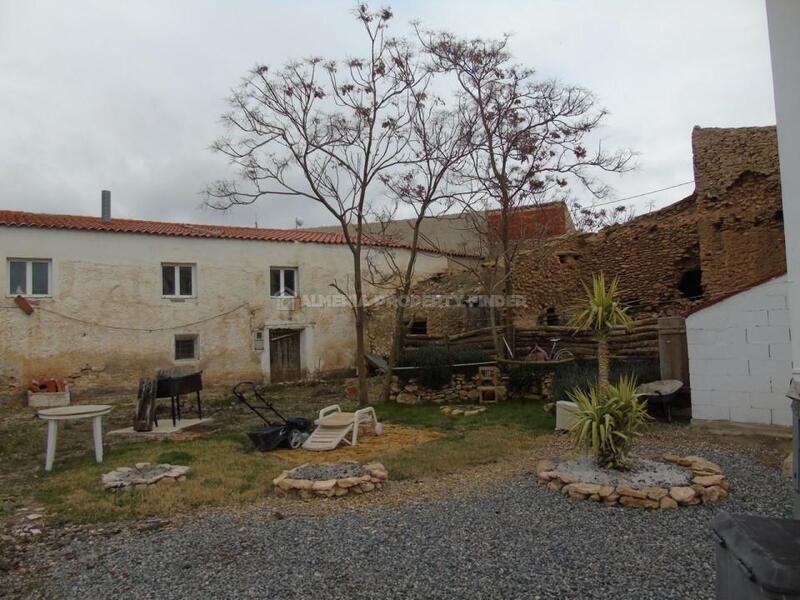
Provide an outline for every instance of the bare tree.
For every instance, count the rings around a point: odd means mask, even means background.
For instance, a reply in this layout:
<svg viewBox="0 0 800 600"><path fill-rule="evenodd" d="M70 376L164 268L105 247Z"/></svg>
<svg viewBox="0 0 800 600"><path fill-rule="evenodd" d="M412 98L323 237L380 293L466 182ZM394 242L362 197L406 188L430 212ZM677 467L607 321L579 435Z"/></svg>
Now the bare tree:
<svg viewBox="0 0 800 600"><path fill-rule="evenodd" d="M394 306L393 329L387 368L380 399L388 402L393 373L407 328L405 321L405 309L410 300L409 293L413 280L417 256L422 239L421 228L425 219L435 217L437 212L443 212L452 206L459 192L451 186L450 175L467 156L472 124L464 121L456 114L443 108L441 101L435 100L414 113L411 124L410 145L413 149L413 163L404 171L383 176L383 181L394 202L392 209L383 211L378 220L384 238L392 239L392 227L406 225L411 228L411 239L406 262L399 261L395 252L388 245L377 248L379 255L370 261L373 286L391 289ZM407 207L415 215L407 222L395 221L399 207ZM429 242L426 246L431 250L436 248Z"/></svg>
<svg viewBox="0 0 800 600"><path fill-rule="evenodd" d="M514 215L521 207L554 200L567 200L571 186L578 185L600 199L610 190L595 177L597 172L623 172L632 154L625 150L607 152L600 141L588 149L590 135L601 123L607 112L599 107L591 93L581 87L564 85L556 81L535 79L533 70L514 64L507 48L508 36L498 40L462 39L450 33L425 31L417 27L418 38L431 60L433 71L452 76L456 82L458 110L468 119L477 121L470 158L460 173L463 184L472 192L468 197L486 202L498 210L493 252L500 256L497 265L501 272L493 281L502 281L503 293L507 299L513 295L513 267L519 247L514 238ZM508 339L512 338L512 311L504 311Z"/></svg>
<svg viewBox="0 0 800 600"><path fill-rule="evenodd" d="M492 337L495 356L500 357L509 354L513 347L513 340L508 334L501 336L498 331L500 324L508 313L514 309L515 296L505 294L506 280L512 276L513 270L504 268L504 254L497 251L498 243L497 220L501 213L487 209L486 205L473 198L466 198L457 194L457 202L461 207L461 213L473 239L473 247L476 257L451 255L450 260L472 276L484 296L478 300L480 306L485 309ZM516 257L523 249L528 250L541 246L546 236L547 223L533 222L515 235L509 235L508 246L511 255ZM422 242L440 252L447 252L446 248L439 245L437 241L421 235Z"/></svg>
<svg viewBox="0 0 800 600"><path fill-rule="evenodd" d="M237 168L242 184L232 181L219 181L207 189L207 203L214 208L226 209L235 205L252 203L265 196L310 200L323 206L339 224L353 260L352 290L337 281L331 284L349 300L355 322L356 360L359 382L359 403L363 405L368 401L366 382L364 277L362 273L363 247L370 242L363 229L370 202L382 186L382 176L409 163L409 133L412 120L424 99L428 73L418 65L409 43L388 37L386 29L393 13L388 9L371 12L366 5L360 5L353 12L367 35L366 57L349 59L341 63L315 58L292 62L280 69L257 65L230 98L231 111L222 117L229 134L215 142L213 148L228 157Z"/></svg>
<svg viewBox="0 0 800 600"><path fill-rule="evenodd" d="M588 205L584 205L577 201L570 201L569 208L572 220L576 230L582 232L594 232L606 227L613 225L625 223L634 218L636 213L632 206L619 205L613 206L609 206L604 203L592 203Z"/></svg>

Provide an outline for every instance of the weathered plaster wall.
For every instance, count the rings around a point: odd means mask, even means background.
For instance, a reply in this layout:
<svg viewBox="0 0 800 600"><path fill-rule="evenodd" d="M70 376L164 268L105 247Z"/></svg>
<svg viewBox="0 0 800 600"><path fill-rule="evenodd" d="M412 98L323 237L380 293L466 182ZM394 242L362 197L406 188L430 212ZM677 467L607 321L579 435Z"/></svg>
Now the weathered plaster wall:
<svg viewBox="0 0 800 600"><path fill-rule="evenodd" d="M4 282L0 299L0 396L17 396L33 377L64 377L76 391L109 391L134 389L140 376L150 376L155 368L188 364L203 369L207 386L223 386L245 378L262 379L268 363L266 355L253 350L252 332L265 326L305 326L311 345L303 358L308 371L327 371L348 368L353 364L354 331L352 313L346 306L308 307L269 298L269 266L298 267L300 295L328 296L335 293L330 283L352 281L352 260L345 246L312 244L182 238L162 236L0 227L0 281ZM7 258L52 258L52 296L32 301L36 311L29 317L17 308L8 293ZM161 262L181 262L197 264L196 297L179 301L161 298ZM174 361L174 336L178 334L198 335L198 358L194 361ZM422 277L447 270L447 260L439 255L420 254L417 274ZM407 251L397 250L401 261Z"/></svg>
<svg viewBox="0 0 800 600"><path fill-rule="evenodd" d="M788 309L787 304L787 281L785 275L730 297L689 315L686 322L690 375L692 386L692 420L719 420L743 423L788 426L792 423L790 405L785 395L792 368Z"/></svg>

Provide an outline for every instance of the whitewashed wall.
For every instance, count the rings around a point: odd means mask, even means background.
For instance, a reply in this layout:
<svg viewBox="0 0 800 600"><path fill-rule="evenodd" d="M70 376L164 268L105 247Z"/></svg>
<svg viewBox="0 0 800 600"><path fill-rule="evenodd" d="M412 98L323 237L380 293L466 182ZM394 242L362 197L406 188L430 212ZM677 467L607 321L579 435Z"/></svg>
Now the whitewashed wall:
<svg viewBox="0 0 800 600"><path fill-rule="evenodd" d="M333 245L192 238L134 234L0 227L0 397L18 397L31 378L58 377L72 381L74 390L127 391L136 387L139 377L151 375L155 368L189 364L203 370L207 385L227 385L242 379L269 379L269 353L254 350L252 332L266 328L302 328L302 366L310 373L343 369L353 366L355 339L352 313L347 306L309 306L272 299L269 293L269 267L297 267L299 274L299 295L334 295L333 282L346 288L352 281L352 259L346 245ZM52 259L52 296L31 300L36 310L30 317L18 309L8 292L8 258ZM195 297L177 301L161 296L161 263L196 263ZM197 335L198 356L194 361L174 361L174 335ZM425 252L418 257L416 276L425 277L449 269L446 257ZM407 260L407 250L397 250L397 261ZM368 290L368 294L384 294L386 290Z"/></svg>
<svg viewBox="0 0 800 600"><path fill-rule="evenodd" d="M786 276L781 276L702 309L690 315L686 321L692 403L692 418L696 421L714 420L748 424L789 426L791 422L791 412L789 402L785 395L792 370L791 349Z"/></svg>

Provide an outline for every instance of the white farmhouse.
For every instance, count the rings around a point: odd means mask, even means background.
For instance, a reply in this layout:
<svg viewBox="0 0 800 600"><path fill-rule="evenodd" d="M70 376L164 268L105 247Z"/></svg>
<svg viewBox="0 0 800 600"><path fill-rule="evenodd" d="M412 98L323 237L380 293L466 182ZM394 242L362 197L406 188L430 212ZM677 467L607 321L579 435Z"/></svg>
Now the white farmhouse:
<svg viewBox="0 0 800 600"><path fill-rule="evenodd" d="M155 369L181 365L203 370L207 385L229 385L239 380L278 381L351 368L354 363L354 328L352 311L331 284L347 289L352 282L352 257L341 233L185 224L120 219L0 211L0 279L4 288L0 303L0 397L19 396L32 378L67 378L74 390L131 391L141 376L152 376ZM448 257L426 251L418 257L416 275L423 278L448 269ZM398 244L389 249L399 261L406 261L409 249ZM385 259L386 246L369 250L374 263ZM23 309L27 303L34 309L29 315ZM380 290L367 290L374 297Z"/></svg>

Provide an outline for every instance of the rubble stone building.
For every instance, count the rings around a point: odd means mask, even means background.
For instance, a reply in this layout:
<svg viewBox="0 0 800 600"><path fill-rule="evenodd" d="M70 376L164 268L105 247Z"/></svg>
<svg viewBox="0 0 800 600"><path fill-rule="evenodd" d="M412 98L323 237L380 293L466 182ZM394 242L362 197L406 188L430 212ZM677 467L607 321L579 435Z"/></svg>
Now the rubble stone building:
<svg viewBox="0 0 800 600"><path fill-rule="evenodd" d="M743 289L786 271L776 130L774 126L735 128L693 128L692 137L695 190L691 195L667 207L592 233L570 232L549 238L520 254L515 265L515 293L522 295L526 306L515 311L515 323L522 327L540 323L563 323L575 302L583 295L581 282L589 282L594 273L604 272L607 277L618 277L623 299L634 316L683 315L695 304ZM466 305L456 305L450 310L416 308L413 318L427 321L427 333L434 335L452 334L467 330L467 321L460 321ZM417 294L452 294L456 289L466 295L482 293L476 282L462 275L456 279L438 275L417 285Z"/></svg>
<svg viewBox="0 0 800 600"><path fill-rule="evenodd" d="M751 286L755 282L785 271L785 258L776 127L716 128L695 128L692 134L695 191L690 196L665 208L597 232L563 236L549 240L544 246L523 256L515 267L517 291L525 295L529 308L519 315L521 321L541 318L549 308L564 314L581 293L580 281L590 281L592 274L602 272L611 277L618 277L623 299L634 314L681 315L695 303Z"/></svg>

